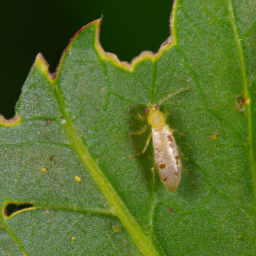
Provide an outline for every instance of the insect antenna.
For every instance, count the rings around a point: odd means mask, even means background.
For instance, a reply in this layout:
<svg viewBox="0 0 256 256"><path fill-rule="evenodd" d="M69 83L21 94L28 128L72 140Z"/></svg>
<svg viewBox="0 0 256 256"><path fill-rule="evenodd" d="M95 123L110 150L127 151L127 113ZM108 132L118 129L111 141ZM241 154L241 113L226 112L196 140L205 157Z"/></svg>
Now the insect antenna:
<svg viewBox="0 0 256 256"><path fill-rule="evenodd" d="M182 88L180 89L175 92L169 94L161 100L158 102L159 107L163 102L171 97L176 95L177 94L181 93L181 92L189 90L191 88Z"/></svg>

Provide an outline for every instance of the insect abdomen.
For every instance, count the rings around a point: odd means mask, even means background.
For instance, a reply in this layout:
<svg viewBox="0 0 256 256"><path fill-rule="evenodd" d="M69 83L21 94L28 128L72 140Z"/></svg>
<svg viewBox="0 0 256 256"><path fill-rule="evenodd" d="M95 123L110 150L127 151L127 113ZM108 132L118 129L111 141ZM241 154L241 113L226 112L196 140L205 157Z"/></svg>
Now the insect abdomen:
<svg viewBox="0 0 256 256"><path fill-rule="evenodd" d="M181 163L179 155L175 141L171 131L168 125L164 125L161 130L157 130L154 128L152 128L152 136L154 151L155 164L156 164L159 174L161 180L168 190L172 192L176 191L177 188L180 182L181 176Z"/></svg>

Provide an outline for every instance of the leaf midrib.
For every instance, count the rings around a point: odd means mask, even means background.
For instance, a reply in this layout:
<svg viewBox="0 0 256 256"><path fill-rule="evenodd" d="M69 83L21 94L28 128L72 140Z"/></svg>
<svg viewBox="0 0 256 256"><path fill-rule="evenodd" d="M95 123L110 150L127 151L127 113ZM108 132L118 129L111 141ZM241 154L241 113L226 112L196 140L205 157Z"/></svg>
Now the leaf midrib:
<svg viewBox="0 0 256 256"><path fill-rule="evenodd" d="M69 117L65 110L66 109L65 102L61 92L60 85L55 81L55 88L54 95L59 106L62 117L65 121L63 124L64 131L65 131L69 139L71 146L77 154L80 159L92 176L103 192L110 205L110 210L114 215L118 217L137 246L143 255L150 256L150 255L154 256L159 255L150 237L146 236L142 229L132 215L129 210L114 189L102 172L99 167L95 162L87 149L83 143L72 121Z"/></svg>
<svg viewBox="0 0 256 256"><path fill-rule="evenodd" d="M240 58L241 72L243 84L244 92L246 99L250 98L248 89L248 85L246 72L246 68L244 54L242 46L240 40L237 26L236 25L235 19L232 2L231 0L228 0L228 9L230 17L230 20L234 35L237 46L239 57ZM251 108L250 105L247 109L247 114L248 120L247 129L248 133L247 140L247 144L249 147L249 156L251 165L251 174L253 182L254 194L255 196L256 194L256 166L253 152L252 137L252 121Z"/></svg>

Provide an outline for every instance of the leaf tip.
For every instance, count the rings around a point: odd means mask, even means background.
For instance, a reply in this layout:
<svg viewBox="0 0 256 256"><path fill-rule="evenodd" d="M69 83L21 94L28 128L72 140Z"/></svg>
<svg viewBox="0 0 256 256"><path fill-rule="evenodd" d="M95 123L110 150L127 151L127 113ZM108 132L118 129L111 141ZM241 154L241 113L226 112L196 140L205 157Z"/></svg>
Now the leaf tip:
<svg viewBox="0 0 256 256"><path fill-rule="evenodd" d="M171 38L170 36L172 44L172 45L176 45L177 44L177 40L175 26L175 21L177 12L178 0L174 0L173 3L172 10L170 18L170 30ZM168 39L167 40L168 42Z"/></svg>
<svg viewBox="0 0 256 256"><path fill-rule="evenodd" d="M51 74L49 71L49 65L41 53L38 53L37 57L36 55L36 59L34 65L39 69L40 69L43 74L52 82L53 82L54 77L55 79L55 74Z"/></svg>
<svg viewBox="0 0 256 256"><path fill-rule="evenodd" d="M76 39L78 35L88 27L96 24L97 28L96 30L96 34L99 33L99 27L101 22L101 18L99 19L97 19L87 24L77 31L70 41L70 42L67 47L64 51L62 55L58 65L55 73L53 79L57 78L58 75L64 60L67 53L71 48L74 40Z"/></svg>

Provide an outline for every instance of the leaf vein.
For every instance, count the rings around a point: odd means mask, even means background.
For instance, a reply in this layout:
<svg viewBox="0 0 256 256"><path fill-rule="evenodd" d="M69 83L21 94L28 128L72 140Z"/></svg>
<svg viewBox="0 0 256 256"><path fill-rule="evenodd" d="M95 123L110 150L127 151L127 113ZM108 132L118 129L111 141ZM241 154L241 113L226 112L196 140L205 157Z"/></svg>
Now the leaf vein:
<svg viewBox="0 0 256 256"><path fill-rule="evenodd" d="M149 256L152 255L159 255L151 239L144 232L125 205L108 180L90 154L83 142L72 122L72 118L69 117L65 110L66 109L66 104L63 97L61 92L60 85L56 82L55 89L55 97L59 106L62 116L66 121L63 125L63 127L70 141L71 145L83 164L87 167L95 181L103 192L110 205L112 213L118 217L143 255Z"/></svg>
<svg viewBox="0 0 256 256"><path fill-rule="evenodd" d="M247 74L246 70L245 59L243 50L239 36L239 32L235 22L235 18L234 14L233 7L231 0L228 0L228 8L230 17L230 21L232 26L235 39L237 46L239 56L241 65L241 72L243 83L244 90L244 94L246 98L249 98L248 84L247 79ZM255 195L256 195L256 167L253 150L252 139L252 116L251 109L249 106L247 110L248 118L248 132L247 143L249 147L249 156L251 164L251 174L253 182L254 194ZM255 196L254 198L256 200Z"/></svg>

